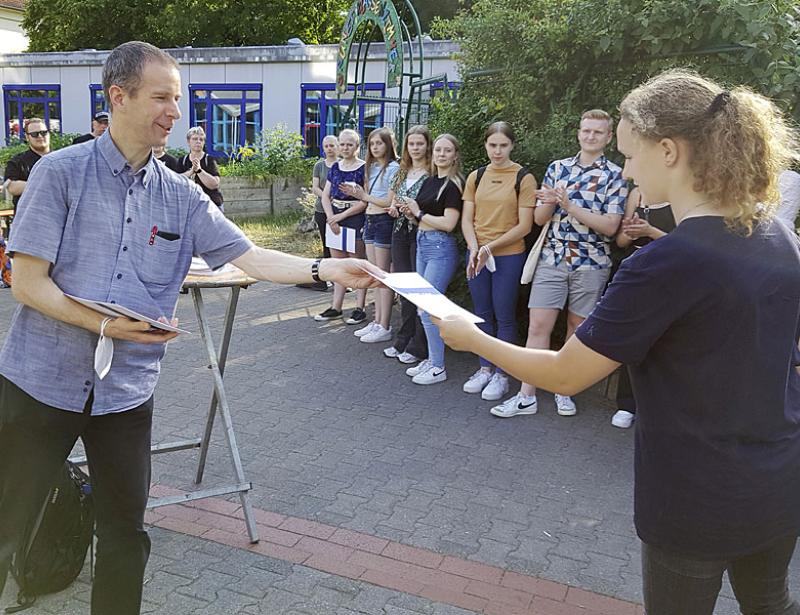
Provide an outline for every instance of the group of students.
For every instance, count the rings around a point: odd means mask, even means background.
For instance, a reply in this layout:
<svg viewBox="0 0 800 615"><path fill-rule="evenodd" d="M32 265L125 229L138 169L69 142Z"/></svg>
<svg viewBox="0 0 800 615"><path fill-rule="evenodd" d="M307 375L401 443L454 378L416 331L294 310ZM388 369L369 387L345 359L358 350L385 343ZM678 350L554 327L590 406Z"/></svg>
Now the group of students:
<svg viewBox="0 0 800 615"><path fill-rule="evenodd" d="M384 127L369 134L365 161L359 160L360 136L350 129L323 139L324 158L315 164L312 189L318 198L315 218L323 244L343 226L356 230L356 252L325 248L332 257L362 256L362 245L368 260L385 271L418 273L444 294L461 260L454 232L459 225L467 246L466 274L475 314L483 319L480 329L501 340L516 344L519 332L517 305L520 283L528 255L526 240L536 223L545 235L540 256L527 266L533 269L527 347L547 349L559 312L567 307L567 339L591 312L603 292L616 263L636 249L675 227L669 204L649 204L635 188L630 196L620 168L603 155L613 133L613 121L607 112L597 109L582 114L577 137L580 147L578 155L550 163L540 188L533 174L511 159L516 140L513 128L501 120L488 126L483 139L489 163L463 176L458 139L447 133L432 139L426 126L413 126L405 136L399 161L391 131ZM345 323L362 326L353 333L364 343L390 343L383 354L411 366L405 370L415 384L430 385L447 380L443 341L428 315L401 297L401 325L396 332L390 326L393 291L386 289L376 291L374 317L366 325L366 291L358 292L357 305ZM478 368L463 385L463 391L490 401L500 401L509 393L509 379L502 369L480 356ZM503 418L537 412L536 386L524 382L519 392L491 408L491 414ZM619 409L611 421L616 427L630 427L636 410L626 372L620 370ZM332 305L314 318L323 322L343 317L342 306L346 288L334 287ZM576 414L575 402L567 395L555 395L557 412L565 417Z"/></svg>

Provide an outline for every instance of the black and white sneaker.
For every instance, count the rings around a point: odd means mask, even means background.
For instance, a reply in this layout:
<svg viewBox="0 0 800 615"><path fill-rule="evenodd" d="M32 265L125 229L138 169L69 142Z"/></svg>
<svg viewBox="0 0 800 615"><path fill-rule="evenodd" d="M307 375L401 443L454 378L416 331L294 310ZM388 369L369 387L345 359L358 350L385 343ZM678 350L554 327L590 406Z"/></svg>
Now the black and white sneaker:
<svg viewBox="0 0 800 615"><path fill-rule="evenodd" d="M315 321L321 322L330 320L342 317L342 311L330 307L318 315L314 316Z"/></svg>
<svg viewBox="0 0 800 615"><path fill-rule="evenodd" d="M344 322L349 325L356 325L362 323L366 318L366 311L362 308L355 308L352 312L350 317Z"/></svg>
<svg viewBox="0 0 800 615"><path fill-rule="evenodd" d="M491 408L490 413L501 418L509 418L517 415L526 414L535 414L538 410L538 406L536 397L529 398L518 394L498 405Z"/></svg>
<svg viewBox="0 0 800 615"><path fill-rule="evenodd" d="M426 371L421 371L411 379L413 383L421 385L429 385L439 383L445 381L447 378L446 370L443 368L436 367L430 364L430 366Z"/></svg>

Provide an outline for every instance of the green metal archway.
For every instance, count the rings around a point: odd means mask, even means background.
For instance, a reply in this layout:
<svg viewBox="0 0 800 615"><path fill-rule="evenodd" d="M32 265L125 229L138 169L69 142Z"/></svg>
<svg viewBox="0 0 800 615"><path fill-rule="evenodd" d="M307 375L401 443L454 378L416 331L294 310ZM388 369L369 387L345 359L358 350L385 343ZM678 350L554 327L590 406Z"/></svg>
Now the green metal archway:
<svg viewBox="0 0 800 615"><path fill-rule="evenodd" d="M382 105L383 111L382 124L394 130L398 143L402 142L405 132L409 126L427 121L428 101L424 93L424 87L441 82L446 89L448 82L445 74L423 78L424 56L423 36L418 16L411 0L355 0L351 6L344 24L337 59L337 93L340 99L345 94L352 97L347 109L339 118L338 129L357 126L359 103L369 102ZM386 88L396 91L396 95L370 96L366 88L366 72L368 55L373 44L381 44L378 34L382 36L387 65Z"/></svg>

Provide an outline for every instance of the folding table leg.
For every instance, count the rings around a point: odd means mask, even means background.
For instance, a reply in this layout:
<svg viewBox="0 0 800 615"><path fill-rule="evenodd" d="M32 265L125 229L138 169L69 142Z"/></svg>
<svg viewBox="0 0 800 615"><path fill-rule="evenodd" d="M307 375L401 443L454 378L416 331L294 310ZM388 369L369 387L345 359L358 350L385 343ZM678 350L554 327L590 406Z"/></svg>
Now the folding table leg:
<svg viewBox="0 0 800 615"><path fill-rule="evenodd" d="M240 290L238 286L230 287L231 294L226 311L220 348L218 356L218 363L220 374L224 377L224 373L238 301ZM213 427L218 403L216 389L214 389L208 412L205 431L200 447L200 456L195 481L196 485L202 481ZM201 294L201 288L192 288L192 294ZM198 320L200 315L198 311Z"/></svg>
<svg viewBox="0 0 800 615"><path fill-rule="evenodd" d="M233 425L220 367L214 347L213 338L206 317L202 296L199 288L191 290L201 330L202 337L205 344L213 378L215 395L217 401L216 405L223 422L227 441L233 467L237 479L240 484L246 483L244 472L237 444ZM258 535L246 491L242 490L239 495L249 536L253 543L258 542ZM238 297L238 287L228 306L235 310L235 303L233 297ZM213 423L213 416L209 416L206 428L208 433ZM234 312L230 312L226 317L226 325L229 316L232 324ZM223 339L223 347L227 355L227 347ZM230 330L225 337L230 338Z"/></svg>

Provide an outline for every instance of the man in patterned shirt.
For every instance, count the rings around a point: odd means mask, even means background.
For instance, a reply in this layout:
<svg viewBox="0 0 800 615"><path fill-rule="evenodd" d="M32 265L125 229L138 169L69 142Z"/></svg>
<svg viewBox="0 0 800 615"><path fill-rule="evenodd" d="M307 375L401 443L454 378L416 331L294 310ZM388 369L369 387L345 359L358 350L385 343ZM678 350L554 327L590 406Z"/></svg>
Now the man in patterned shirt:
<svg viewBox="0 0 800 615"><path fill-rule="evenodd" d="M606 159L604 149L610 143L613 132L613 121L607 112L598 109L585 112L582 116L577 137L581 150L576 156L552 162L548 168L537 196L537 206L534 214L536 223L545 227L546 238L533 280L529 303L530 313L527 347L549 349L551 334L560 310L567 304L567 340L590 313L599 299L608 279L611 265L610 243L617 230L625 209L627 187L619 166ZM520 393L491 409L493 415L505 418L521 414L532 414L538 411L534 384L523 383ZM555 395L558 415L569 416L576 414L576 406L569 396Z"/></svg>

